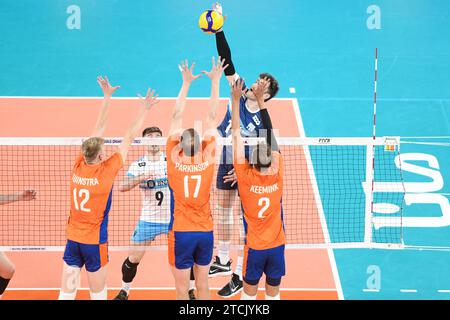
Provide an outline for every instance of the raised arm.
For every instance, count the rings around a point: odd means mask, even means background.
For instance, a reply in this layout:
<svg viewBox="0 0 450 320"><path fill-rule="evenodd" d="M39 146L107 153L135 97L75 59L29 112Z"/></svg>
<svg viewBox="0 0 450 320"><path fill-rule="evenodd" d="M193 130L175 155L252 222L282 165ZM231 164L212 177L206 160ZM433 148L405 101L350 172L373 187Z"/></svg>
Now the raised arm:
<svg viewBox="0 0 450 320"><path fill-rule="evenodd" d="M151 107L159 102L157 99L158 95L155 95L155 91L149 88L146 97L144 98L139 95L142 107L139 111L138 115L133 123L130 128L126 132L122 142L118 148L118 152L121 154L123 162L125 162L129 148L131 145L139 130L142 126L148 111Z"/></svg>
<svg viewBox="0 0 450 320"><path fill-rule="evenodd" d="M134 188L142 182L146 181L153 178L155 174L151 173L149 174L142 174L135 176L125 176L119 183L119 188L118 186L119 191L124 192L126 192Z"/></svg>
<svg viewBox="0 0 450 320"><path fill-rule="evenodd" d="M228 67L228 65L224 66L225 60L220 57L219 58L216 65L215 60L213 56L212 61L212 67L210 72L203 71L211 80L211 94L209 102L209 107L210 107L206 121L205 137L209 137L214 136L217 131L216 126L217 128L216 117L217 111L220 101L219 93L220 89L220 80L224 70Z"/></svg>
<svg viewBox="0 0 450 320"><path fill-rule="evenodd" d="M218 55L223 58L228 66L227 70L225 70L225 74L229 83L235 83L235 75L236 73L232 58L231 50L229 46L223 30L222 29L215 34L216 40L216 44ZM216 2L213 6L213 10L223 15L222 11L222 7L220 3Z"/></svg>
<svg viewBox="0 0 450 320"><path fill-rule="evenodd" d="M176 102L171 121L171 125L169 131L169 136L182 132L182 116L186 105L187 97L190 86L192 82L202 75L193 75L193 71L195 64L194 62L189 69L188 60L184 60L178 67L182 75L183 83Z"/></svg>
<svg viewBox="0 0 450 320"><path fill-rule="evenodd" d="M275 136L273 132L273 128L270 116L266 107L266 101L265 93L269 85L269 79L260 79L252 90L254 94L260 109L260 112L262 124L265 130L264 135L266 139L267 144L270 146L272 151L279 151L279 148Z"/></svg>
<svg viewBox="0 0 450 320"><path fill-rule="evenodd" d="M37 194L37 191L30 189L32 190L25 190L21 192L17 193L4 195L0 195L0 205L4 205L10 203L20 201L30 201L35 199Z"/></svg>
<svg viewBox="0 0 450 320"><path fill-rule="evenodd" d="M89 137L102 137L104 133L106 127L107 115L108 117L109 104L112 96L115 91L121 87L116 85L115 87L111 86L107 77L102 78L104 77L98 76L97 81L101 88L103 92L104 96L100 112L95 126L93 131Z"/></svg>
<svg viewBox="0 0 450 320"><path fill-rule="evenodd" d="M239 111L240 103L240 99L243 93L243 89L244 83L242 79L238 79L232 86L232 93L231 91L232 99L232 128L233 150L233 154L234 162L239 164L243 164L245 162L245 158L244 147L241 135L240 122L240 115Z"/></svg>

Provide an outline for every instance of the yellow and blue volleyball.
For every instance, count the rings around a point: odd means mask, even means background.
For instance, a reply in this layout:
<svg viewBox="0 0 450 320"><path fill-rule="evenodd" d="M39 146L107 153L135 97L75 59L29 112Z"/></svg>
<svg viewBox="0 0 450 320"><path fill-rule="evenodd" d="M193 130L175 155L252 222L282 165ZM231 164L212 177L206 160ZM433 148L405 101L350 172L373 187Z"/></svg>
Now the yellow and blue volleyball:
<svg viewBox="0 0 450 320"><path fill-rule="evenodd" d="M204 12L200 15L199 22L199 26L203 32L208 33L215 33L223 27L224 21L223 16L219 13L213 10L208 10Z"/></svg>

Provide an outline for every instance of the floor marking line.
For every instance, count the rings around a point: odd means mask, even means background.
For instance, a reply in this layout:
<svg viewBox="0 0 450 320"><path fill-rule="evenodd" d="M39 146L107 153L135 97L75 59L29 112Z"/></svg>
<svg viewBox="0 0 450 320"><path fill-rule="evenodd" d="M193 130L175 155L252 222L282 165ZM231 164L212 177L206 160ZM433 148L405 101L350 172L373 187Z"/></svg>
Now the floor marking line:
<svg viewBox="0 0 450 320"><path fill-rule="evenodd" d="M292 292L301 291L312 291L334 292L338 291L334 288L280 288L280 291ZM7 288L6 291L59 291L61 288ZM152 291L171 290L175 290L175 287L131 287L131 291L135 290L138 291ZM123 287L107 287L107 290L121 290ZM210 287L211 290L221 290L223 287ZM82 287L77 290L88 290L90 288ZM259 291L265 291L265 288L258 288Z"/></svg>
<svg viewBox="0 0 450 320"><path fill-rule="evenodd" d="M400 289L400 292L405 293L416 293L419 291L415 289Z"/></svg>
<svg viewBox="0 0 450 320"><path fill-rule="evenodd" d="M330 248L326 248L330 264L332 270L332 274L338 294L338 300L344 300L344 296L335 258L334 255L334 251ZM315 195L316 203L320 221L321 221L322 231L325 241L330 239L326 218L324 214L320 196L318 200ZM311 185L316 196L319 192L311 157L309 152L309 148L303 148L308 168L313 172L308 175L310 175ZM306 137L306 135L301 115L299 103L297 99L292 99L294 111L295 116L298 127L300 137Z"/></svg>

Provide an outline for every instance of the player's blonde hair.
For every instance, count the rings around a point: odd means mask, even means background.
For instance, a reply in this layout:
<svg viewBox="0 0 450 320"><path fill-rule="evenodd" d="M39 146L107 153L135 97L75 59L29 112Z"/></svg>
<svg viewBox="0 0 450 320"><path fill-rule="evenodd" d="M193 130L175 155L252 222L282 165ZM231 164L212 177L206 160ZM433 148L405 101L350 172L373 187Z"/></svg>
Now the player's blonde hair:
<svg viewBox="0 0 450 320"><path fill-rule="evenodd" d="M83 142L82 147L82 153L87 163L89 163L94 162L98 155L102 149L104 143L104 139L99 137L91 137Z"/></svg>

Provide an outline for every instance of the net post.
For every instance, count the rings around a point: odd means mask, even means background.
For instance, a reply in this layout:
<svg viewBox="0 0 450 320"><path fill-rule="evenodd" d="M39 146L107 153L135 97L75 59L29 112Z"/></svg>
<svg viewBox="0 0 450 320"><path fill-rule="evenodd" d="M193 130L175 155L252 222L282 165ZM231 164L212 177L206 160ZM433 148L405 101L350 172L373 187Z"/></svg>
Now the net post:
<svg viewBox="0 0 450 320"><path fill-rule="evenodd" d="M372 237L373 223L372 219L373 211L373 199L374 177L374 151L375 147L373 143L371 143L366 145L366 183L365 198L366 196L365 203L365 225L364 242L368 244L372 242Z"/></svg>

